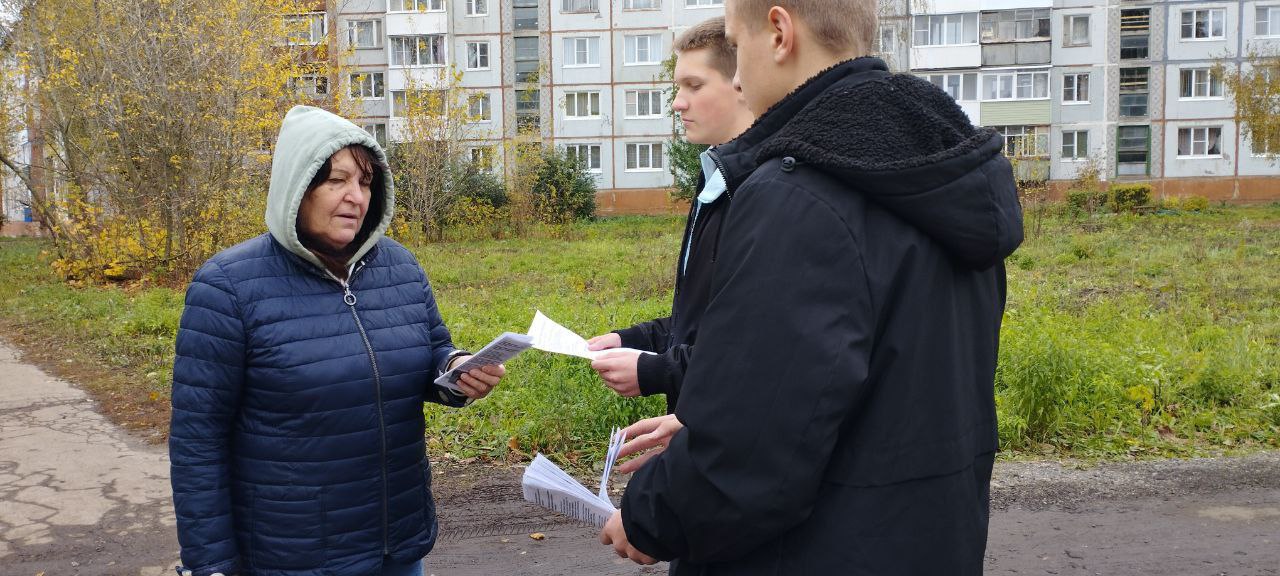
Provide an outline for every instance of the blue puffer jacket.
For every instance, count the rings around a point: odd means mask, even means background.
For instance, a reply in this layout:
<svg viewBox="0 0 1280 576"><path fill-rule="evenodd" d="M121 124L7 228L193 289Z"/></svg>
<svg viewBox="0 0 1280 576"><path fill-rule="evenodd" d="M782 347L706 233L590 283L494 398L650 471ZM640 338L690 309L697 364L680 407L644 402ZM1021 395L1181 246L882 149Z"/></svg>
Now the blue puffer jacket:
<svg viewBox="0 0 1280 576"><path fill-rule="evenodd" d="M390 217L391 190L384 190L384 217L353 259L348 290L298 249L296 234L276 234L278 228L292 230L303 189L321 162L339 148L355 141L382 152L362 130L329 114L307 108L304 118L287 117L276 152L309 158L278 190L275 174L282 162L274 162L270 203L284 225L214 256L199 270L189 288L176 346L170 447L172 479L182 561L197 576L218 572L270 576L375 574L385 559L397 564L415 562L431 551L437 533L424 440L423 401L462 406L467 398L448 393L431 382L454 348L422 269L408 249L380 235Z"/></svg>

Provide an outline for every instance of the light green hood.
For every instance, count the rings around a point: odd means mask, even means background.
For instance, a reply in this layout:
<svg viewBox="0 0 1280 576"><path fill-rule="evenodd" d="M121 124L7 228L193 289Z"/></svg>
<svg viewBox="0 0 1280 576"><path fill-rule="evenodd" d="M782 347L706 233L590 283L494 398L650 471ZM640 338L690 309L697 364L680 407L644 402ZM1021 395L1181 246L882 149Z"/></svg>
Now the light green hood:
<svg viewBox="0 0 1280 576"><path fill-rule="evenodd" d="M323 163L338 150L352 144L361 144L374 151L385 165L387 161L386 153L370 134L347 120L322 109L308 106L295 106L287 114L283 121L273 156L270 185L265 216L270 234L285 248L323 269L323 263L299 241L297 230L297 222L299 207L309 183ZM380 240L392 219L394 208L394 195L390 170L384 170L382 190L376 189L371 193L383 195L382 212L377 225L346 264L355 263ZM377 214L366 214L366 223Z"/></svg>

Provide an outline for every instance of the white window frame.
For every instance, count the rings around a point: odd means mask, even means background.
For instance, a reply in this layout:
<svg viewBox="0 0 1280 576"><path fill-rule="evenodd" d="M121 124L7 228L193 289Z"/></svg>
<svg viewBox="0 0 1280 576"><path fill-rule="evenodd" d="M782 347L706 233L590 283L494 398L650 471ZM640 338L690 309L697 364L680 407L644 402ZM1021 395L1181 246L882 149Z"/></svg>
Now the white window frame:
<svg viewBox="0 0 1280 576"><path fill-rule="evenodd" d="M1255 6L1255 36L1262 38L1273 38L1280 37L1280 4L1275 5L1259 5Z"/></svg>
<svg viewBox="0 0 1280 576"><path fill-rule="evenodd" d="M291 35L287 36L287 45L317 45L324 42L328 29L327 14L323 12L313 12L311 13L290 14L283 17L287 22L302 20L308 20L312 21L307 32L308 36L308 40L301 40L300 37ZM315 21L319 21L318 31ZM291 26L294 24L286 24L286 26Z"/></svg>
<svg viewBox="0 0 1280 576"><path fill-rule="evenodd" d="M384 100L386 96L385 79L385 73L378 71L359 71L349 74L350 97L363 100Z"/></svg>
<svg viewBox="0 0 1280 576"><path fill-rule="evenodd" d="M468 41L465 43L467 59L465 70L473 71L486 70L490 70L490 58L491 46L489 41ZM472 66L474 59L475 67Z"/></svg>
<svg viewBox="0 0 1280 576"><path fill-rule="evenodd" d="M663 99L663 91L659 89L639 89L635 90L626 90L625 95L625 118L632 119L660 118L666 115ZM642 95L644 100L648 100L645 107L650 108L647 114L640 114Z"/></svg>
<svg viewBox="0 0 1280 576"><path fill-rule="evenodd" d="M978 12L968 12L964 13L921 15L912 16L912 47L929 47L975 45L979 43L978 20ZM923 32L925 41L921 42L919 36ZM972 32L972 38L968 38L968 32ZM935 38L935 31L940 38Z"/></svg>
<svg viewBox="0 0 1280 576"><path fill-rule="evenodd" d="M322 74L310 73L306 73L291 77L287 82L288 90L299 92L311 97L324 96L330 94L330 89L327 75Z"/></svg>
<svg viewBox="0 0 1280 576"><path fill-rule="evenodd" d="M656 65L661 63L662 43L661 34L644 34L640 35L624 35L624 66ZM640 60L640 46L642 38L645 46L645 60Z"/></svg>
<svg viewBox="0 0 1280 576"><path fill-rule="evenodd" d="M1017 157L1026 158L1042 158L1050 155L1050 148L1049 137L1050 127L1043 125L1008 125L993 127L1005 140L1004 154L1009 157L1015 157L1011 155L1010 137L1026 141L1029 137L1035 146L1032 154L1025 154ZM1016 133L1011 129L1018 128Z"/></svg>
<svg viewBox="0 0 1280 576"><path fill-rule="evenodd" d="M1088 160L1088 140L1089 130L1062 130L1062 142L1059 149L1062 162L1083 162ZM1068 156L1065 151L1070 140L1072 155Z"/></svg>
<svg viewBox="0 0 1280 576"><path fill-rule="evenodd" d="M347 39L348 45L355 49L379 49L383 47L382 20L378 19L361 19L347 21ZM372 25L373 31L372 30L373 43L366 45L359 44L357 41L359 34L358 27L363 24L367 24Z"/></svg>
<svg viewBox="0 0 1280 576"><path fill-rule="evenodd" d="M492 171L494 165L493 160L495 156L495 148L492 144L485 146L473 146L468 149L468 156L471 163L478 166L485 171Z"/></svg>
<svg viewBox="0 0 1280 576"><path fill-rule="evenodd" d="M722 7L724 6L724 0L685 0L685 9L702 9Z"/></svg>
<svg viewBox="0 0 1280 576"><path fill-rule="evenodd" d="M661 0L624 0L623 11L661 10Z"/></svg>
<svg viewBox="0 0 1280 576"><path fill-rule="evenodd" d="M491 95L488 92L479 91L468 94L468 115L473 123L487 123L492 121Z"/></svg>
<svg viewBox="0 0 1280 576"><path fill-rule="evenodd" d="M446 52L445 37L440 34L428 34L424 35L388 36L388 44L390 52L389 66L393 68L436 67L444 66L448 59ZM412 51L414 63L396 62L396 54L409 54L398 50L397 42L408 41L412 39L415 43L413 53ZM423 53L428 55L428 61L433 53L439 55L438 61L430 61L425 62L421 61ZM418 47L418 42L423 39L427 42L427 48L422 52ZM437 48L434 52L430 46L433 38Z"/></svg>
<svg viewBox="0 0 1280 576"><path fill-rule="evenodd" d="M600 36L576 36L564 38L563 46L564 52L563 56L565 63L563 68L584 68L600 66ZM586 59L582 62L580 58Z"/></svg>
<svg viewBox="0 0 1280 576"><path fill-rule="evenodd" d="M1082 73L1063 73L1062 94L1061 101L1063 105L1086 105L1090 103L1089 96L1089 90L1090 74L1086 72ZM1069 89L1072 99L1068 99Z"/></svg>
<svg viewBox="0 0 1280 576"><path fill-rule="evenodd" d="M488 0L465 0L465 16L470 17L481 17L488 16Z"/></svg>
<svg viewBox="0 0 1280 576"><path fill-rule="evenodd" d="M1226 22L1225 9L1221 8L1197 8L1181 10L1179 23L1180 29L1180 41L1187 42L1220 41L1225 39ZM1207 36L1202 37L1196 37L1197 24L1201 22L1202 14L1204 18L1204 23ZM1215 19L1220 35L1213 36ZM1187 15L1191 15L1191 21L1187 23ZM1189 30L1191 35L1187 35Z"/></svg>
<svg viewBox="0 0 1280 576"><path fill-rule="evenodd" d="M1073 14L1064 16L1063 41L1063 47L1086 47L1091 45L1090 14ZM1076 42L1073 35L1075 28L1075 20L1084 20L1085 37L1082 42Z"/></svg>
<svg viewBox="0 0 1280 576"><path fill-rule="evenodd" d="M573 158L582 158L582 153L586 152L586 168L588 172L598 174L603 172L602 165L603 160L602 155L602 146L598 143L574 143L564 145L565 153L572 151Z"/></svg>
<svg viewBox="0 0 1280 576"><path fill-rule="evenodd" d="M392 90L388 91L388 99L390 100L389 117L404 117L400 109L402 105L397 103L399 100L405 102L404 107L407 107L407 99L410 91L405 89L400 90ZM421 89L417 89L416 92L444 92L441 90ZM444 101L440 101L441 109L435 111L435 115L443 114Z"/></svg>
<svg viewBox="0 0 1280 576"><path fill-rule="evenodd" d="M374 137L379 144L385 147L388 143L387 137L387 124L383 123L366 123L359 126Z"/></svg>
<svg viewBox="0 0 1280 576"><path fill-rule="evenodd" d="M1178 141L1175 145L1176 159L1209 159L1222 158L1222 148L1223 144L1221 126L1187 126L1178 128L1177 135ZM1209 144L1212 131L1217 131L1217 139L1218 153L1209 153ZM1186 154L1182 154L1180 148L1184 131L1188 133L1190 151ZM1203 145L1202 153L1196 153L1197 144ZM1197 140L1197 135L1202 135L1202 139Z"/></svg>
<svg viewBox="0 0 1280 576"><path fill-rule="evenodd" d="M565 119L570 120L597 119L601 118L601 91L575 90L565 92L564 100Z"/></svg>
<svg viewBox="0 0 1280 576"><path fill-rule="evenodd" d="M625 148L624 163L626 172L659 172L664 170L665 164L663 156L664 143L660 142L634 142L627 143ZM642 156L641 152L642 148L645 152ZM642 163L641 158L647 161ZM631 153L634 148L635 154Z"/></svg>
<svg viewBox="0 0 1280 576"><path fill-rule="evenodd" d="M961 73L920 73L921 77L927 80L945 92L957 102L971 102L980 100L978 92L979 87L978 72L963 72ZM973 98L965 98L966 80L972 89Z"/></svg>
<svg viewBox="0 0 1280 576"><path fill-rule="evenodd" d="M445 11L445 0L389 0L388 5L388 12L441 12Z"/></svg>
<svg viewBox="0 0 1280 576"><path fill-rule="evenodd" d="M1050 98L1049 81L1049 70L1010 70L986 73L982 74L980 90L981 101L1020 101L1043 100ZM1036 87L1036 79L1039 75L1043 77L1044 94L1039 96L1035 95ZM1020 97L1018 93L1023 84L1025 79L1032 93L1030 97ZM988 90L988 79L994 79L996 92L994 96L990 96ZM1010 96L1004 97L1000 95L1007 84Z"/></svg>
<svg viewBox="0 0 1280 576"><path fill-rule="evenodd" d="M1178 85L1179 95L1179 100L1187 101L1204 100L1224 100L1224 90L1223 81L1221 77L1213 73L1213 68L1181 68L1179 72L1179 81ZM1184 95L1187 86L1188 76L1190 80L1190 95ZM1198 93L1202 87L1204 93Z"/></svg>
<svg viewBox="0 0 1280 576"><path fill-rule="evenodd" d="M898 27L892 23L882 23L877 27L876 53L891 55L896 54L898 49Z"/></svg>
<svg viewBox="0 0 1280 576"><path fill-rule="evenodd" d="M600 0L561 0L561 13L568 14L582 14L599 13L599 8Z"/></svg>

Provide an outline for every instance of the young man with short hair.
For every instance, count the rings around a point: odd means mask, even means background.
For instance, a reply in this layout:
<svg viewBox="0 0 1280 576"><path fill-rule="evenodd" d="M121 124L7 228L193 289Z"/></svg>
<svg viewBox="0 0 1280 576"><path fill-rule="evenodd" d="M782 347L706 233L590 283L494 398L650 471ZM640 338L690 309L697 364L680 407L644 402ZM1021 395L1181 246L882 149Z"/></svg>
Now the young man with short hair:
<svg viewBox="0 0 1280 576"><path fill-rule="evenodd" d="M876 28L876 0L726 0L727 36L737 49L738 83L757 122L718 154L734 209L726 220L709 301L675 415L636 423L631 447L665 446L630 479L620 510L602 530L601 540L639 563L671 558L671 574L800 575L974 575L982 573L988 521L989 483L997 440L993 384L1006 287L1002 261L1022 240L1021 215L1010 165L1001 153L1002 138L990 129L974 127L950 97L919 77L889 73L881 60L867 57Z"/></svg>
<svg viewBox="0 0 1280 576"><path fill-rule="evenodd" d="M608 353L593 361L592 366L610 388L623 396L665 394L669 413L675 410L685 369L691 356L700 318L706 307L722 222L731 202L724 181L715 163L713 148L702 153L702 171L698 194L693 200L676 269L676 286L671 315L593 338L588 342L592 350L626 347L634 350ZM734 52L725 39L723 17L715 17L692 27L678 38L674 47L677 58L673 75L677 90L672 106L683 124L685 137L690 143L717 145L730 141L749 127L754 119L733 83L736 65ZM649 351L656 354L643 354L637 350Z"/></svg>

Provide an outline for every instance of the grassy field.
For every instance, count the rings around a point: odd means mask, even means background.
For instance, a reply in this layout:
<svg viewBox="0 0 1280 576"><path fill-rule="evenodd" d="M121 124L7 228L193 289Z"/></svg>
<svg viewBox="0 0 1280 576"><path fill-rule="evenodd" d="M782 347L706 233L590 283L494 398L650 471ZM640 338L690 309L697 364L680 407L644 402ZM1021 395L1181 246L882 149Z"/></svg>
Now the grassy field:
<svg viewBox="0 0 1280 576"><path fill-rule="evenodd" d="M997 380L1002 442L1007 454L1111 458L1207 454L1280 446L1280 206L1138 216L1046 217L1028 228L1039 229L1009 261L1010 294ZM458 345L475 349L503 330L524 331L536 308L585 337L667 313L682 222L681 218L616 218L517 240L458 241L416 248ZM163 287L74 287L57 281L40 254L48 245L28 240L0 240L0 322L31 352L83 381L101 397L120 406L116 419L139 428L163 428L174 334L181 311L182 291ZM529 351L511 363L505 384L487 399L461 411L428 406L429 443L437 457L520 459L540 450L584 466L600 456L609 428L662 412L662 398L619 399L601 385L584 360Z"/></svg>

